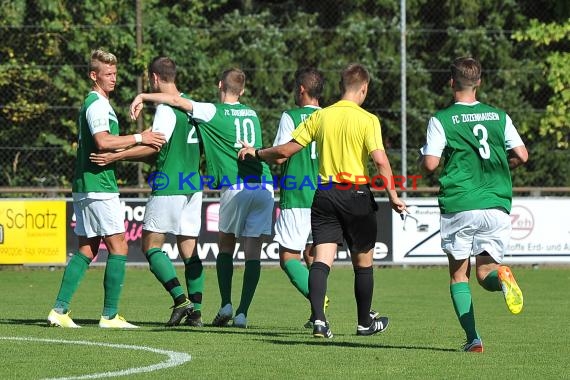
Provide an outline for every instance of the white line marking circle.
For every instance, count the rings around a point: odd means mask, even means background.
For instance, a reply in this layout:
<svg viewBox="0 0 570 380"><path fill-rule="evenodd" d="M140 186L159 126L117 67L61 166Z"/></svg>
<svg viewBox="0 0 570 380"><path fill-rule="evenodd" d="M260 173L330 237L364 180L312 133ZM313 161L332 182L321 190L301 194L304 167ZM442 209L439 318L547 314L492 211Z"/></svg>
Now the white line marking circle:
<svg viewBox="0 0 570 380"><path fill-rule="evenodd" d="M25 341L48 343L70 344L92 346L96 346L112 348L146 351L168 356L168 360L155 364L143 367L134 367L123 370L111 372L98 373L83 375L69 377L53 378L48 380L92 379L133 375L132 374L151 372L181 365L191 360L191 356L185 353L158 349L149 347L141 346L83 341L74 341L54 339L44 339L29 337L0 337L0 340Z"/></svg>

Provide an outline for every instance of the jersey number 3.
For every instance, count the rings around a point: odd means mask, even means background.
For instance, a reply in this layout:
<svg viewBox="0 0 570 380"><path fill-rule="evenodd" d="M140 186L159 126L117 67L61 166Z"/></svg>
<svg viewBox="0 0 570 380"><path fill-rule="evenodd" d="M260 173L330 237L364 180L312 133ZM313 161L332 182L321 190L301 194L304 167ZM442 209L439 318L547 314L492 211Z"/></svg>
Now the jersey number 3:
<svg viewBox="0 0 570 380"><path fill-rule="evenodd" d="M488 133L486 128L482 124L478 124L473 127L473 133L479 141L480 145L479 150L480 156L484 159L490 159L490 149L489 145L487 141L488 137Z"/></svg>

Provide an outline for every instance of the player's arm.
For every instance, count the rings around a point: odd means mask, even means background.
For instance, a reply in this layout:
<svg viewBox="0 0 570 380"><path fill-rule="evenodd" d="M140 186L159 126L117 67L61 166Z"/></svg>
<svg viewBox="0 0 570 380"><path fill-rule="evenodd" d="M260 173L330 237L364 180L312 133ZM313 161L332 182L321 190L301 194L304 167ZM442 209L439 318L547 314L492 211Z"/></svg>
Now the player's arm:
<svg viewBox="0 0 570 380"><path fill-rule="evenodd" d="M117 136L110 133L110 128L109 115L112 111L108 105L102 102L95 102L86 110L86 118L89 130L93 138L97 150L102 151L115 151L120 149L124 149L137 144L145 144L160 148L165 141L164 136L159 133L154 133L149 130L139 134Z"/></svg>
<svg viewBox="0 0 570 380"><path fill-rule="evenodd" d="M305 147L295 140L291 140L288 142L281 145L270 147L272 148L256 149L248 145L247 143L240 141L243 146L238 153L238 158L242 160L247 159L247 156L254 157L261 161L273 163L280 159L287 159Z"/></svg>
<svg viewBox="0 0 570 380"><path fill-rule="evenodd" d="M431 173L435 171L439 165L441 156L446 145L446 139L444 130L439 120L432 116L429 121L427 131L426 143L420 150L420 157L417 159L421 170L428 173Z"/></svg>
<svg viewBox="0 0 570 380"><path fill-rule="evenodd" d="M290 115L283 111L283 113L280 120L278 130L274 142L274 146L280 145L286 143L290 141L292 133L295 128L294 123ZM275 163L282 164L288 160L286 158L275 159Z"/></svg>
<svg viewBox="0 0 570 380"><path fill-rule="evenodd" d="M114 152L94 153L90 154L90 160L96 164L100 166L104 166L114 162L122 160L127 161L143 161L155 154L157 150L151 146L139 145L123 150Z"/></svg>
<svg viewBox="0 0 570 380"><path fill-rule="evenodd" d="M191 113L193 110L193 105L191 100L182 97L178 94L158 93L140 93L135 97L130 106L130 116L135 121L143 108L145 102L151 102L159 104L167 104L174 107L184 110L186 112Z"/></svg>
<svg viewBox="0 0 570 380"><path fill-rule="evenodd" d="M528 161L528 152L521 138L513 124L511 118L507 115L506 119L505 136L505 145L507 149L509 166L510 169L513 169L524 164Z"/></svg>
<svg viewBox="0 0 570 380"><path fill-rule="evenodd" d="M525 146L523 144L522 146L518 146L512 149L508 150L508 154L509 168L512 169L525 164L528 160L528 152Z"/></svg>
<svg viewBox="0 0 570 380"><path fill-rule="evenodd" d="M147 130L139 134L124 135L118 136L110 134L109 131L103 131L95 133L93 136L96 148L100 151L114 151L131 147L138 144L142 144L150 146L154 150L159 150L165 141L163 134Z"/></svg>

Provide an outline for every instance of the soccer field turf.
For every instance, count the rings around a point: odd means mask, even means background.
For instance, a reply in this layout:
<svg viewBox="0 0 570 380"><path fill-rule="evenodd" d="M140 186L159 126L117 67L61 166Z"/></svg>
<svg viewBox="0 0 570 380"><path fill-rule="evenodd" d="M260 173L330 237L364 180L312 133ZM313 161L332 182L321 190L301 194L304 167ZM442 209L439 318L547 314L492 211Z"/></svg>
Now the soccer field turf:
<svg viewBox="0 0 570 380"><path fill-rule="evenodd" d="M59 286L63 270L0 268L2 302L0 306L0 347L2 354L1 379L76 378L101 378L120 373L129 378L168 379L197 378L211 379L256 378L316 378L361 379L365 378L480 379L503 378L561 379L570 377L570 337L568 317L569 307L570 267L531 268L515 267L514 272L525 296L525 308L520 315L510 315L500 292L489 293L476 286L475 277L471 280L477 324L485 346L484 354L464 353L460 351L464 336L456 319L450 299L447 269L442 267L414 268L375 268L375 291L373 307L391 318L387 332L368 337L355 336L356 314L353 293L353 273L351 268L338 266L330 273L328 294L332 302L327 313L335 337L330 340L315 339L303 325L310 314L308 302L296 291L278 267L263 267L261 278L248 318L249 329L217 328L209 326L220 304L214 268L207 267L203 311L205 328L180 327L167 329L162 326L170 314L171 299L147 268L129 267L119 311L129 321L143 328L129 331L105 330L96 327L102 308L102 268L92 268L86 275L72 302L72 318L84 328L78 329L47 328L45 322ZM243 269L235 268L233 305L239 304ZM183 269L178 267L178 275L183 279Z"/></svg>

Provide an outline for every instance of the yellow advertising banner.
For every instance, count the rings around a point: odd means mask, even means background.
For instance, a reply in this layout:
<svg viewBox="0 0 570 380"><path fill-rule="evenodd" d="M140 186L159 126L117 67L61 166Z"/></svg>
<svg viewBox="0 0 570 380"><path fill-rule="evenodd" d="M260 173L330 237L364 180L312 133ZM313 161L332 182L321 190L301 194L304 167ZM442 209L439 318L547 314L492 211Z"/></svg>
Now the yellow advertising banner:
<svg viewBox="0 0 570 380"><path fill-rule="evenodd" d="M66 263L66 204L65 200L38 201L34 200L6 200L0 202L0 264L37 264Z"/></svg>

